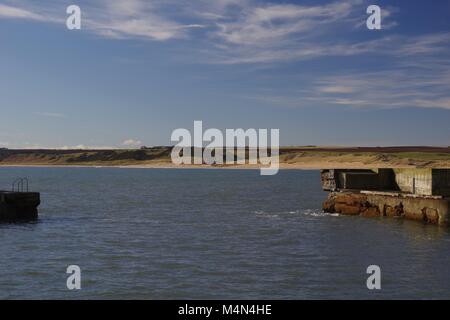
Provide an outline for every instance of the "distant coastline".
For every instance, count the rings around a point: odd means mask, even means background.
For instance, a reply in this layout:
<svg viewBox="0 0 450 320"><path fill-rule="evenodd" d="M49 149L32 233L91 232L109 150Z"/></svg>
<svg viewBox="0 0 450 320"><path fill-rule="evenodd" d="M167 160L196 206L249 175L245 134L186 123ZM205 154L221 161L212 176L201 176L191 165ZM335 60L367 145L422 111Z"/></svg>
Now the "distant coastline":
<svg viewBox="0 0 450 320"><path fill-rule="evenodd" d="M450 148L439 147L323 147L307 146L309 147L281 147L280 152L280 169L315 169L338 168L380 168L385 167L402 168L450 168ZM176 165L171 162L170 155L172 147L158 147L135 149L80 150L36 149L0 149L0 166L5 167L106 167L131 168L186 168L259 169L259 165Z"/></svg>

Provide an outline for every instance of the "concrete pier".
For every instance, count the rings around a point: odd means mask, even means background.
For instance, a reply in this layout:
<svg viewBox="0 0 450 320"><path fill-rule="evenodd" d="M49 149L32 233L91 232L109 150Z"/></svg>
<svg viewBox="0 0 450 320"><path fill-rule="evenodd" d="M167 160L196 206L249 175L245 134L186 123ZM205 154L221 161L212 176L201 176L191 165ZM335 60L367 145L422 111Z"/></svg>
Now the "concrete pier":
<svg viewBox="0 0 450 320"><path fill-rule="evenodd" d="M450 177L448 169L386 169L364 170L344 170L335 169L321 171L322 186L325 191L329 191L328 199L323 204L323 211L348 215L358 215L368 217L391 217L402 218L446 226L450 224Z"/></svg>
<svg viewBox="0 0 450 320"><path fill-rule="evenodd" d="M36 192L22 192L0 191L0 222L4 222L25 221L34 220L38 218L38 211L37 209L40 203L40 194Z"/></svg>

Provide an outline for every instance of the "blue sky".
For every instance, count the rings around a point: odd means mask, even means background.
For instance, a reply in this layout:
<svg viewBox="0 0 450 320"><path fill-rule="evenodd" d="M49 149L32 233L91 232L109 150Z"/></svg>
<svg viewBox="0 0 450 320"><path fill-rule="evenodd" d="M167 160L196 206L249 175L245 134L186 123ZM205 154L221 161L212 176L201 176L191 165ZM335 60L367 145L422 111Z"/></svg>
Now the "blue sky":
<svg viewBox="0 0 450 320"><path fill-rule="evenodd" d="M175 128L193 128L193 120L202 120L205 128L279 128L281 145L450 145L450 1L374 1L354 0L344 1L164 0L151 1L137 0L56 1L0 0L0 148L132 147L171 144L170 135ZM382 7L382 30L367 30L365 23L367 18L366 9L371 3ZM82 30L66 29L66 6L78 4L82 12Z"/></svg>

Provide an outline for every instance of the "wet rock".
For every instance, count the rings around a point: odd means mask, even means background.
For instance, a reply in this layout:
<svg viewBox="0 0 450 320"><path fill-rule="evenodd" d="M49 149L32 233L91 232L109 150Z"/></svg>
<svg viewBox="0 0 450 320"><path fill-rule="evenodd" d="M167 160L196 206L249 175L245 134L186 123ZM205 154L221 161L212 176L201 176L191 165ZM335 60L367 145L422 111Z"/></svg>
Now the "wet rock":
<svg viewBox="0 0 450 320"><path fill-rule="evenodd" d="M402 206L401 202L399 205L393 207L388 205L385 205L384 207L384 211L383 215L389 217L400 217L404 216L403 204Z"/></svg>
<svg viewBox="0 0 450 320"><path fill-rule="evenodd" d="M335 213L335 199L328 199L324 201L323 206L323 211L327 213Z"/></svg>
<svg viewBox="0 0 450 320"><path fill-rule="evenodd" d="M422 211L423 216L423 220L428 223L432 223L435 224L439 223L439 215L437 210L432 208L423 208Z"/></svg>
<svg viewBox="0 0 450 320"><path fill-rule="evenodd" d="M341 214L348 215L359 215L361 212L361 207L357 205L349 205L342 203L337 203L336 202L335 207L336 212Z"/></svg>
<svg viewBox="0 0 450 320"><path fill-rule="evenodd" d="M365 207L361 213L362 216L367 217L377 217L381 216L381 214L378 207L372 206L370 207Z"/></svg>

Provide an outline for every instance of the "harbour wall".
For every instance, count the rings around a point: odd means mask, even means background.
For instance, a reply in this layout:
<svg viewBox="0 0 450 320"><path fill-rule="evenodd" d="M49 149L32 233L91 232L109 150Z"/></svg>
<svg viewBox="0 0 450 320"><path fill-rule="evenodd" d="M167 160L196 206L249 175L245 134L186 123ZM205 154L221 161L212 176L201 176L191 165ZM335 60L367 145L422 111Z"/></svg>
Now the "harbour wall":
<svg viewBox="0 0 450 320"><path fill-rule="evenodd" d="M390 217L401 218L446 226L449 226L449 216L450 200L445 198L407 195L392 193L364 191L359 192L353 191L341 191L337 192L330 192L327 199L323 204L323 209L325 212L336 213L347 215L358 215L366 217Z"/></svg>
<svg viewBox="0 0 450 320"><path fill-rule="evenodd" d="M328 198L323 204L323 211L351 215L359 215L369 217L391 217L402 218L440 225L449 225L450 191L450 169L426 169L422 168L410 169L379 168L370 170L364 169L329 169L321 171L322 188L329 193Z"/></svg>

